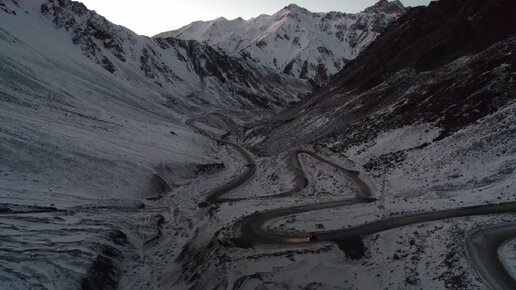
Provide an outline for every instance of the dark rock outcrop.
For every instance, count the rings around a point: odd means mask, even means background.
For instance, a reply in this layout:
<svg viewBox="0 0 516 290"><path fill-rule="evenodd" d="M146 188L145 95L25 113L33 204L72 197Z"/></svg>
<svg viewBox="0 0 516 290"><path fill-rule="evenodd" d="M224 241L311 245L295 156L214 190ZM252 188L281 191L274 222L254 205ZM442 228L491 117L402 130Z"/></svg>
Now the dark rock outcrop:
<svg viewBox="0 0 516 290"><path fill-rule="evenodd" d="M516 18L513 13L516 9L516 2L509 0L495 0L491 1L473 0L445 0L432 2L428 7L418 7L411 9L396 22L379 38L368 47L360 57L348 63L346 69L334 78L334 82L347 89L358 88L362 90L367 90L387 79L394 73L403 69L414 69L418 72L434 70L464 55L476 54L508 36L516 34Z"/></svg>

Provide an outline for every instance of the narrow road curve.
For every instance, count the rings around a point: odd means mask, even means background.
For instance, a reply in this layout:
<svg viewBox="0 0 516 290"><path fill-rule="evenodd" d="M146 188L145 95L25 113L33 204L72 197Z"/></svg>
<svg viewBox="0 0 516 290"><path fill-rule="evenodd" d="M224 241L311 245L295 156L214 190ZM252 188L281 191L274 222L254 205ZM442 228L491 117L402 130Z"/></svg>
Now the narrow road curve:
<svg viewBox="0 0 516 290"><path fill-rule="evenodd" d="M496 226L478 230L469 234L466 238L466 250L476 270L494 289L516 289L516 282L507 270L506 266L501 262L498 253L498 249L507 241L516 238L516 225L513 224L509 225Z"/></svg>
<svg viewBox="0 0 516 290"><path fill-rule="evenodd" d="M437 211L399 215L349 228L307 233L286 233L271 231L264 228L266 223L276 219L296 214L375 201L367 184L359 177L358 172L346 169L331 161L327 160L312 152L304 150L294 150L288 153L295 173L295 185L292 190L274 195L248 198L225 198L224 195L248 181L256 172L256 164L251 154L237 144L211 137L207 132L195 125L195 119L191 119L185 123L203 135L225 145L231 146L241 154L246 160L246 170L236 178L209 193L206 201L212 204L253 199L259 199L283 197L297 193L307 186L308 182L299 160L299 154L306 154L339 170L360 189L356 198L312 204L278 209L255 213L237 223L241 236L234 241L241 246L250 246L258 244L281 245L296 245L331 241L341 245L355 247L357 242L361 244L364 236L396 228L425 222L470 216L516 213L516 202L496 204L473 206ZM516 282L507 271L496 253L503 242L516 237L516 224L501 228L485 229L474 233L467 238L466 247L474 266L490 285L496 289L516 289Z"/></svg>
<svg viewBox="0 0 516 290"><path fill-rule="evenodd" d="M207 194L206 202L213 204L218 204L226 202L232 202L255 199L264 199L284 197L290 196L299 192L308 186L308 181L299 160L299 155L304 154L308 155L335 168L347 176L350 180L356 184L359 190L359 195L368 201L371 196L371 192L367 184L358 177L358 172L346 169L331 161L327 160L312 152L304 150L293 150L288 153L288 158L295 176L294 181L294 187L288 191L272 195L255 197L235 198L223 197L228 193L233 190L242 185L253 177L256 172L256 164L251 154L239 145L225 140L218 139L213 137L203 129L196 125L196 119L190 119L184 123L193 128L201 134L221 144L232 147L242 155L246 161L245 170L238 176Z"/></svg>
<svg viewBox="0 0 516 290"><path fill-rule="evenodd" d="M237 201L245 199L243 198L237 198L233 199L229 198L224 198L223 196L234 189L242 185L249 180L255 175L256 171L256 164L252 155L240 146L234 143L227 141L219 139L213 137L203 129L196 125L196 119L189 119L184 123L193 128L201 134L215 141L220 144L229 146L233 148L237 151L243 156L246 161L245 168L243 172L235 178L227 182L223 185L217 188L212 191L207 195L206 202L213 204L221 203L231 201Z"/></svg>
<svg viewBox="0 0 516 290"><path fill-rule="evenodd" d="M241 238L246 242L253 244L257 243L266 244L299 244L331 241L338 242L348 238L360 238L364 236L396 228L419 223L445 219L479 215L485 215L511 213L516 212L516 202L500 204L486 205L466 207L432 212L407 214L396 216L350 228L309 233L294 235L267 231L262 228L264 223L274 219L289 215L330 208L350 205L366 201L358 198L349 200L335 201L303 206L281 209L258 213L248 217L241 227ZM317 237L315 240L309 237Z"/></svg>

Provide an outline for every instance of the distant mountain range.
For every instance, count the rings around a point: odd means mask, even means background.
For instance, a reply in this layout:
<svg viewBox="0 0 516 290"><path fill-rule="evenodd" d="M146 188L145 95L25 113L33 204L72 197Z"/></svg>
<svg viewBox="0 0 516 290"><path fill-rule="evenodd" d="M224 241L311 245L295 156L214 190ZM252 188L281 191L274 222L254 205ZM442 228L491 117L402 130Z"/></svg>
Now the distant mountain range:
<svg viewBox="0 0 516 290"><path fill-rule="evenodd" d="M397 0L392 2L383 0L359 13L351 14L338 12L316 13L311 12L294 4L287 6L273 15L261 15L246 21L241 18L230 20L223 18L205 22L201 21L194 22L177 30L161 33L156 37L172 37L187 40L195 40L206 43L221 49L230 55L241 56L253 59L258 63L274 69L285 74L304 79L310 79L319 85L325 83L329 77L343 68L346 63L353 59L395 20L406 11L405 7Z"/></svg>

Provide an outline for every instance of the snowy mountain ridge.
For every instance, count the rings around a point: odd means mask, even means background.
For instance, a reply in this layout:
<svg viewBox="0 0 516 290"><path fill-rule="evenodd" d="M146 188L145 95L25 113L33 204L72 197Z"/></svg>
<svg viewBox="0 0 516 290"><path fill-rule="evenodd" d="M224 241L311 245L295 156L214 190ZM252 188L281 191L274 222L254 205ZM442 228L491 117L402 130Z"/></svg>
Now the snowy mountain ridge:
<svg viewBox="0 0 516 290"><path fill-rule="evenodd" d="M124 245L142 245L159 234L157 225L162 219L148 203L200 174L220 171L221 164L231 162L216 157L220 151L214 143L184 123L187 118L212 112L223 111L238 117L240 121L250 121L252 113L261 117L288 104L309 91L308 82L284 75L248 60L232 56L195 41L143 37L110 22L78 2L66 0L0 0L0 232L1 254L0 289L100 289L91 282L101 280L103 289L112 289L120 274L114 265L121 260Z"/></svg>
<svg viewBox="0 0 516 290"><path fill-rule="evenodd" d="M73 1L36 1L31 4L60 31L64 30L70 33L73 44L80 47L83 54L115 76L127 80L145 80L145 86L151 85L160 95L174 95L174 100L167 99L166 102L181 103L181 110L189 109L201 110L208 101L213 107L238 109L244 107L252 107L257 103L265 103L270 108L296 100L298 96L308 92L308 86L296 80L279 76L272 70L236 56L229 56L206 45L197 42L172 39L151 38L140 36L121 26L114 25L93 11L89 11L82 3ZM293 91L278 90L272 83L265 84L259 80L266 78L292 84ZM293 89L300 86L301 90Z"/></svg>
<svg viewBox="0 0 516 290"><path fill-rule="evenodd" d="M194 22L177 30L161 33L156 37L174 37L182 39L194 39L220 48L232 55L247 55L264 65L289 75L304 79L312 79L318 84L322 84L332 75L341 70L348 61L353 59L391 23L404 13L405 9L399 1L390 2L386 0L382 0L374 5L357 14L350 14L338 12L318 13L311 12L294 4L290 4L273 15L261 15L246 21L241 18L229 20L222 17L211 21L200 21Z"/></svg>
<svg viewBox="0 0 516 290"><path fill-rule="evenodd" d="M308 91L310 82L269 67L247 52L228 52L194 40L139 36L129 30L113 24L77 2L66 0L0 0L0 289L478 289L510 289L515 282L502 268L515 269L516 207L516 24L514 0L434 0L429 6L409 9L321 88L271 119L265 118ZM278 17L277 26L266 27L255 36L272 48L276 29L292 23L305 23L312 13L291 4ZM391 14L400 8L393 2L381 1L367 11Z"/></svg>

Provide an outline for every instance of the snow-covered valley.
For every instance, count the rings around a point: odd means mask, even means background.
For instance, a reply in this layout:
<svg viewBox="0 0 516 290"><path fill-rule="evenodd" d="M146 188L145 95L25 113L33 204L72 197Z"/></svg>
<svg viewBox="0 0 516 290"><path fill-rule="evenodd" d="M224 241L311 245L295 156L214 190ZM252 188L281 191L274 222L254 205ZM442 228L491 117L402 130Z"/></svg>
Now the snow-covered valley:
<svg viewBox="0 0 516 290"><path fill-rule="evenodd" d="M485 289L498 283L503 290L514 283L514 225L516 221L516 133L515 36L510 0L483 5L481 0L451 0L409 10L397 21L400 11L386 15L312 14L292 4L273 16L261 16L245 23L241 31L223 19L212 23L249 34L229 36L249 41L260 31L249 32L260 18L269 25L284 14L287 23L296 14L304 28L314 24L303 17L340 19L331 30L365 17L369 31L375 21L395 22L384 35L375 30L356 49L348 67L342 71L314 93L308 80L295 73L287 74L262 58L258 61L216 46L230 46L232 42L212 39L183 40L175 38L138 36L126 28L113 24L76 2L66 0L0 1L0 289ZM284 60L317 58L317 44L307 42L303 53L259 50L253 43L253 52ZM204 29L207 23L195 23L184 29L185 39L207 36L192 28ZM475 29L470 38L456 39L456 35L469 29L465 22ZM323 37L316 42L349 50ZM398 4L381 1L375 7L400 8ZM427 43L434 43L437 36L443 42L427 51ZM275 38L276 30L262 39Z"/></svg>
<svg viewBox="0 0 516 290"><path fill-rule="evenodd" d="M220 148L207 138L198 134L184 123L188 117L221 110L244 121L267 115L306 94L310 88L306 82L278 74L271 70L229 57L199 43L178 40L154 39L139 36L124 28L112 24L75 1L11 1L1 1L0 21L0 135L0 203L2 242L2 265L0 280L3 289L66 289L78 287L89 278L104 274L98 265L120 258L128 245L136 246L154 238L164 207L158 203L147 205L148 199L157 199L194 178L221 170ZM106 280L119 275L108 272Z"/></svg>

